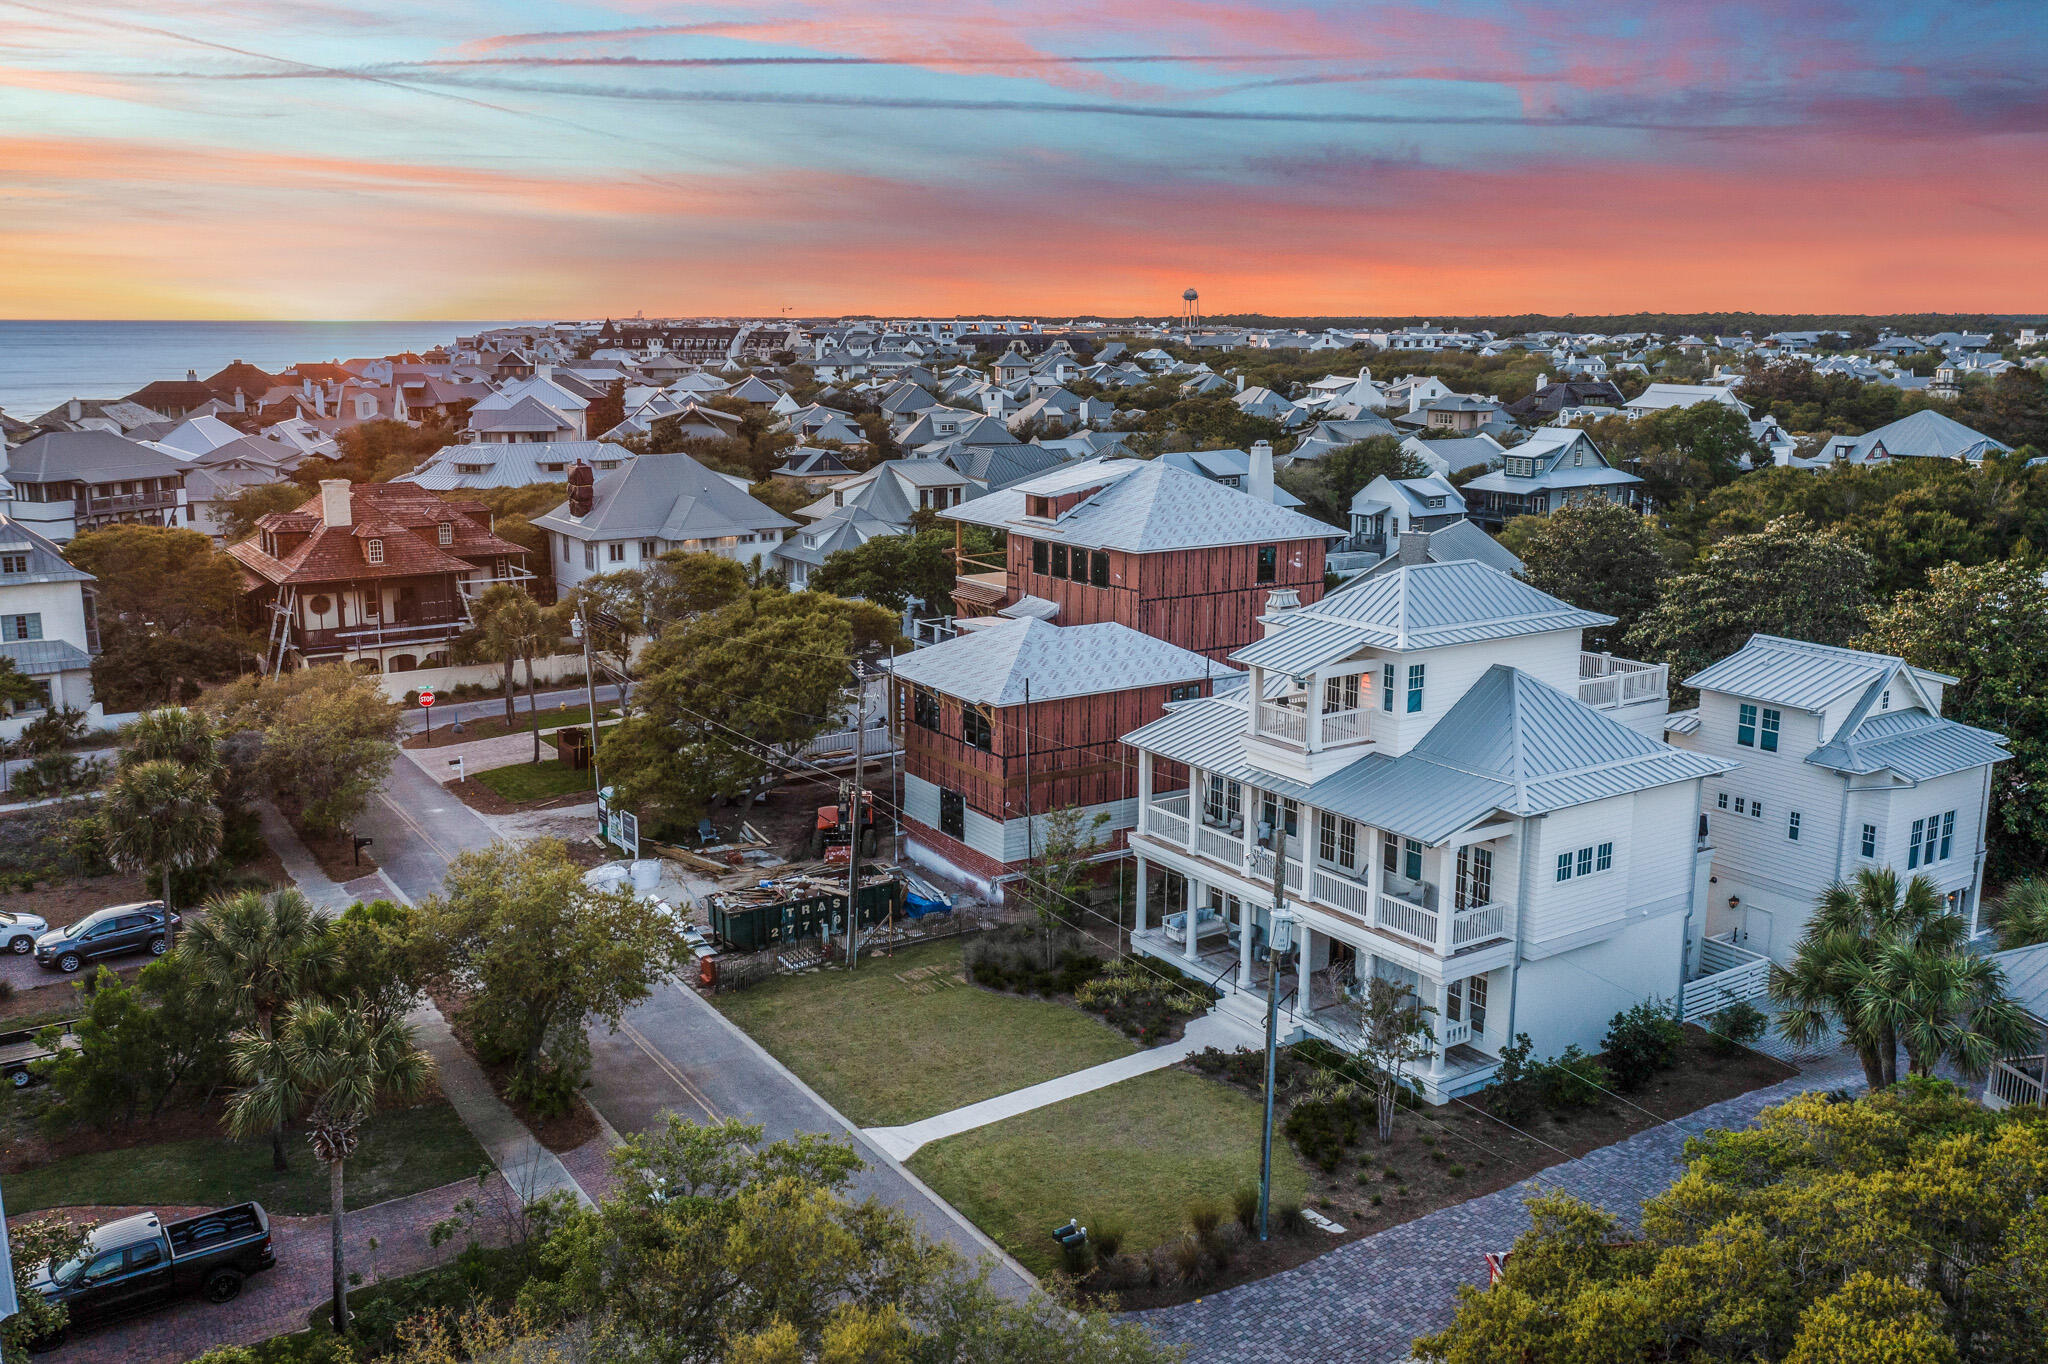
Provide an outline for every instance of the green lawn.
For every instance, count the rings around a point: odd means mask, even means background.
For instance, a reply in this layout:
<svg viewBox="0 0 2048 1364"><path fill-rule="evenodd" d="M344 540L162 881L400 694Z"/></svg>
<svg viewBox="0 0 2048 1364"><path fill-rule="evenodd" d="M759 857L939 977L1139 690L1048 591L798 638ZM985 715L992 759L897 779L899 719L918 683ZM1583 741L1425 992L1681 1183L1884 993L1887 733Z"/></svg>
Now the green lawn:
<svg viewBox="0 0 2048 1364"><path fill-rule="evenodd" d="M506 799L513 801L527 801L593 791L591 771L587 768L579 770L558 757L537 763L522 763L490 769L471 775L468 779L482 784Z"/></svg>
<svg viewBox="0 0 2048 1364"><path fill-rule="evenodd" d="M1102 1021L1064 1005L983 990L962 980L960 942L951 940L912 947L891 958L865 958L853 973L831 970L785 977L718 999L718 1007L842 1112L861 1126L888 1126L908 1123L1129 1054L1137 1048Z"/></svg>
<svg viewBox="0 0 2048 1364"><path fill-rule="evenodd" d="M1185 1208L1196 1198L1216 1198L1227 1211L1233 1189L1257 1185L1261 1106L1242 1092L1172 1067L925 1146L908 1161L909 1168L1031 1270L1043 1274L1059 1266L1059 1251L1049 1232L1072 1216L1091 1228L1112 1220L1125 1228L1124 1253L1143 1253L1185 1230ZM1285 1136L1275 1133L1274 1197L1301 1200L1307 1187L1307 1177Z"/></svg>
<svg viewBox="0 0 2048 1364"><path fill-rule="evenodd" d="M327 1177L301 1133L287 1136L288 1173L273 1173L268 1141L236 1142L224 1138L182 1141L67 1157L35 1169L6 1175L6 1200L10 1214L67 1205L128 1206L187 1205L222 1206L254 1199L276 1214L310 1214L328 1211ZM358 1153L349 1160L345 1180L348 1206L354 1209L472 1177L489 1161L449 1104L437 1103L384 1112L366 1124Z"/></svg>

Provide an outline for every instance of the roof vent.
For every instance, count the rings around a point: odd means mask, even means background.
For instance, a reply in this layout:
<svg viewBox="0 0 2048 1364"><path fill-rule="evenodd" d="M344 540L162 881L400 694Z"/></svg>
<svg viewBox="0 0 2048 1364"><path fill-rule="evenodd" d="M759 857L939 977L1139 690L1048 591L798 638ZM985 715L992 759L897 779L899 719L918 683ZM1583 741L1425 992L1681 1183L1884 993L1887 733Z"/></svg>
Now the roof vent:
<svg viewBox="0 0 2048 1364"><path fill-rule="evenodd" d="M1299 609L1301 605L1298 591L1293 588L1278 588L1269 592L1265 605L1265 613L1280 613Z"/></svg>

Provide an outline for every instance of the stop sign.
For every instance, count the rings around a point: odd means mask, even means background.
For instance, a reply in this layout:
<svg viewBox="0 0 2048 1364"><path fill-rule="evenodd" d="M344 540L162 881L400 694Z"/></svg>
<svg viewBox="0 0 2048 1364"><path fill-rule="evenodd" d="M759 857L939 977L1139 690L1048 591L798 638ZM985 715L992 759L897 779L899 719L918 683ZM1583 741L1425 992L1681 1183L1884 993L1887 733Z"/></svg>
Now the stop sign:
<svg viewBox="0 0 2048 1364"><path fill-rule="evenodd" d="M435 698L435 694L431 691L421 691L418 696L419 704L423 707L430 707L434 704Z"/></svg>

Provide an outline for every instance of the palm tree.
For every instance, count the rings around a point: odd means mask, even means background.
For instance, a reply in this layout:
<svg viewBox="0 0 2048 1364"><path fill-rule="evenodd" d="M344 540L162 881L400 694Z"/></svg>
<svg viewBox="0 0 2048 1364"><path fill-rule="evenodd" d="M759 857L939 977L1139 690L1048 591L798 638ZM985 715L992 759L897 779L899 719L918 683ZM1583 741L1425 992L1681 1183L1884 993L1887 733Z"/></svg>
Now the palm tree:
<svg viewBox="0 0 2048 1364"><path fill-rule="evenodd" d="M530 595L515 585L500 583L489 588L477 599L472 615L474 630L463 639L463 651L472 657L501 664L506 723L509 730L516 722L514 691L514 667L522 656L530 657L529 637L539 629L537 622L545 613ZM529 667L529 696L531 691L531 676Z"/></svg>
<svg viewBox="0 0 2048 1364"><path fill-rule="evenodd" d="M346 1163L358 1147L361 1126L387 1097L410 1098L422 1092L432 1075L432 1062L402 1021L371 1022L360 1006L303 1001L293 1006L272 1039L249 1030L236 1036L232 1057L235 1073L245 1086L228 1101L229 1128L238 1138L269 1130L303 1112L307 1118L315 1156L328 1166L334 1327L338 1335L349 1331L344 1243L344 1188Z"/></svg>
<svg viewBox="0 0 2048 1364"><path fill-rule="evenodd" d="M1902 888L1894 870L1861 870L1852 884L1837 882L1825 891L1789 966L1773 966L1769 990L1779 1005L1778 1030L1796 1045L1811 1045L1836 1028L1855 1046L1870 1086L1877 1090L1898 1081L1898 1049L1906 1046L1911 1074L1928 1075L1945 1059L1976 1076L2001 1052L2028 1040L2024 1016L2004 992L2002 972L1966 952L1967 927L1930 880L1917 875Z"/></svg>
<svg viewBox="0 0 2048 1364"><path fill-rule="evenodd" d="M268 896L249 890L215 900L182 941L179 954L193 963L203 981L229 1001L260 1038L272 1039L274 1018L290 1001L313 993L334 968L336 955L327 923L298 889L287 889ZM281 1121L271 1132L274 1170L287 1169Z"/></svg>
<svg viewBox="0 0 2048 1364"><path fill-rule="evenodd" d="M220 765L218 732L210 716L187 707L165 706L145 712L128 727L117 765L125 768L153 761L171 761L185 767L203 770L212 778L217 775Z"/></svg>
<svg viewBox="0 0 2048 1364"><path fill-rule="evenodd" d="M1995 907L1993 919L2000 949L2007 950L2048 941L2048 879L2028 877L2012 885Z"/></svg>
<svg viewBox="0 0 2048 1364"><path fill-rule="evenodd" d="M121 769L110 784L100 805L108 856L120 868L141 872L161 870L164 903L166 947L174 946L172 872L207 863L219 852L222 835L222 817L209 773L167 759L151 759Z"/></svg>

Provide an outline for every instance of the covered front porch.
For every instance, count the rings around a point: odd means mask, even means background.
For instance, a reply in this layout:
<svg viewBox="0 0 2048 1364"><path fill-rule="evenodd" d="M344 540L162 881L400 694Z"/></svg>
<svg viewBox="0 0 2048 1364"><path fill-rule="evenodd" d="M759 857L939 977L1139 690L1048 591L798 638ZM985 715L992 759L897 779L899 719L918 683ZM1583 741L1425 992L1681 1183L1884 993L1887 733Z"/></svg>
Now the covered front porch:
<svg viewBox="0 0 2048 1364"><path fill-rule="evenodd" d="M1410 986L1425 1005L1434 1041L1430 1058L1417 1063L1411 1073L1430 1103L1443 1103L1485 1085L1493 1076L1499 1058L1476 1044L1483 1032L1493 963L1472 960L1438 963L1441 975L1429 975L1366 932L1351 933L1311 907L1294 905L1296 953L1278 969L1278 1036L1283 1045L1313 1036L1349 1052L1357 1047L1359 1027L1355 1002L1363 998L1364 985L1376 972ZM1223 993L1218 1008L1262 1029L1276 973L1267 948L1271 907L1165 870L1170 888L1154 918L1148 918L1146 876L1141 864L1137 926L1130 936L1131 950L1167 963Z"/></svg>

